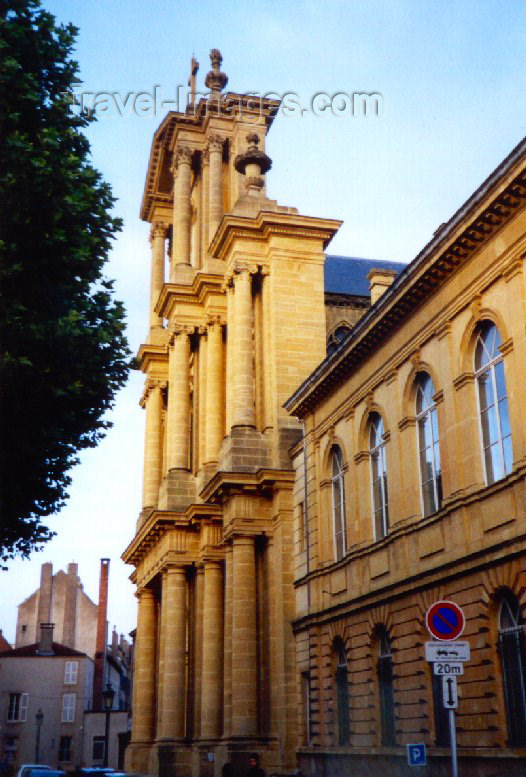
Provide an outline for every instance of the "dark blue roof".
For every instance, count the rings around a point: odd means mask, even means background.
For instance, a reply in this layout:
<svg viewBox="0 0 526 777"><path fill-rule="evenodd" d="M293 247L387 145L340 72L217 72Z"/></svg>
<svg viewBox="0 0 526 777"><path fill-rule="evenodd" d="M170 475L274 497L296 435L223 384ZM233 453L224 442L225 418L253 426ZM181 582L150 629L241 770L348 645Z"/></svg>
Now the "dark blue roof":
<svg viewBox="0 0 526 777"><path fill-rule="evenodd" d="M367 275L374 268L379 268L401 272L407 265L399 262L365 259L364 258L327 255L324 268L324 274L325 292L364 296L370 296L370 287Z"/></svg>

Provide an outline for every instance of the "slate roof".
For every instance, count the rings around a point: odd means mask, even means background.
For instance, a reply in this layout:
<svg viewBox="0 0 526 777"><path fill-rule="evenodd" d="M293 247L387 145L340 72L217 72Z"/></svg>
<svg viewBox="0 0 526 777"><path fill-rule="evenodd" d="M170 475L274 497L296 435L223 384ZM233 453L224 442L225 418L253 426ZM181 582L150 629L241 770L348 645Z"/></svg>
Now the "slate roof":
<svg viewBox="0 0 526 777"><path fill-rule="evenodd" d="M39 647L39 643L36 643L10 650L0 652L0 658L15 657L28 657L51 658L59 656L86 656L86 654L68 647L59 643L53 642L52 645L53 655L41 655L38 653Z"/></svg>
<svg viewBox="0 0 526 777"><path fill-rule="evenodd" d="M374 268L379 268L401 272L407 265L403 263L397 262L331 255L327 255L324 270L325 292L345 294L360 296L370 296L370 287L367 275Z"/></svg>

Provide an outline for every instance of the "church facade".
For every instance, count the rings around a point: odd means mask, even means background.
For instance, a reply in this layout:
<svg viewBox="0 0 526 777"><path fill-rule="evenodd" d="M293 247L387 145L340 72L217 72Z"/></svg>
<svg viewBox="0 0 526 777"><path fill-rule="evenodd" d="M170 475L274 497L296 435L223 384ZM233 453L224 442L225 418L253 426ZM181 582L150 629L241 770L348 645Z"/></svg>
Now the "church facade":
<svg viewBox="0 0 526 777"><path fill-rule="evenodd" d="M210 96L191 100L185 113L169 113L154 136L140 216L151 225L150 327L138 357L146 379L142 400L146 419L143 501L135 535L122 557L133 566L138 600L132 732L126 763L127 771L176 777L243 775L255 750L267 774L290 772L299 765L306 774L404 773L406 743L425 742L430 752L429 775L447 773L449 749L440 692L424 656L424 612L435 599L449 597L466 608L472 659L459 683L461 698L457 719L460 756L472 773L489 775L518 766L525 751L526 681L522 611L525 596L526 504L526 438L523 405L526 364L524 256L526 252L526 147L519 146L408 267L328 255L325 251L341 222L302 215L267 198L265 175L272 163L265 153L265 138L280 104L228 92L218 50L205 81ZM190 81L193 96L196 63Z"/></svg>
<svg viewBox="0 0 526 777"><path fill-rule="evenodd" d="M324 278L325 248L339 227L339 221L304 216L267 198L265 174L272 163L264 151L266 134L280 103L221 92L227 79L220 69L220 53L212 50L212 69L205 80L211 96L192 103L186 113L169 113L154 137L140 216L152 225L151 313L149 335L138 356L147 380L142 400L146 417L143 506L133 539L122 557L133 566L139 604L135 656L132 738L127 757L127 770L149 774L218 775L226 762L238 773L244 773L250 752L256 751L267 772L294 769L298 742L294 635L291 626L296 611L293 580L293 495L295 475L289 450L301 435L301 424L284 410L283 403L326 355L328 334L335 344L370 304L369 289L342 289L334 282L326 295Z"/></svg>

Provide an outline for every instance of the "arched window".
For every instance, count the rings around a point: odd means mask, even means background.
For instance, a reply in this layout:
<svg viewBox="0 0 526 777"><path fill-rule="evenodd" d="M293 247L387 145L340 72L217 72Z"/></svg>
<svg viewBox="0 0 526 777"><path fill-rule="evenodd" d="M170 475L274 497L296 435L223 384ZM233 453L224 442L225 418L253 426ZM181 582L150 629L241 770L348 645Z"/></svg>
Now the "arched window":
<svg viewBox="0 0 526 777"><path fill-rule="evenodd" d="M343 745L348 744L350 734L348 673L346 652L344 643L341 638L337 638L334 642L333 646L336 662L336 673L335 677L336 681L337 701L338 744Z"/></svg>
<svg viewBox="0 0 526 777"><path fill-rule="evenodd" d="M327 344L327 355L331 354L337 349L340 344L345 338L350 331L351 327L346 324L342 324L337 327L331 334L328 339Z"/></svg>
<svg viewBox="0 0 526 777"><path fill-rule="evenodd" d="M332 450L332 501L333 523L334 552L336 561L344 557L346 550L346 528L345 505L345 498L343 464L341 449L336 445Z"/></svg>
<svg viewBox="0 0 526 777"><path fill-rule="evenodd" d="M440 459L438 421L436 406L433 400L435 389L431 377L425 373L419 373L416 382L416 411L419 457L423 513L424 517L440 509L442 498L441 464Z"/></svg>
<svg viewBox="0 0 526 777"><path fill-rule="evenodd" d="M499 649L502 672L502 677L508 729L508 745L526 747L526 649L523 623L517 598L510 593L502 601L499 612Z"/></svg>
<svg viewBox="0 0 526 777"><path fill-rule="evenodd" d="M475 373L477 382L483 455L486 483L490 484L504 477L511 472L513 457L504 366L499 347L501 339L498 329L492 322L484 321L480 327L476 342L474 358Z"/></svg>
<svg viewBox="0 0 526 777"><path fill-rule="evenodd" d="M378 413L371 413L369 424L369 438L371 470L373 513L375 536L376 541L387 535L389 526L388 517L388 500L385 445L383 420Z"/></svg>
<svg viewBox="0 0 526 777"><path fill-rule="evenodd" d="M379 653L377 665L379 689L380 717L381 729L381 742L383 746L391 746L396 744L394 705L393 672L393 664L390 640L388 632L385 628L381 628L378 633L378 639Z"/></svg>

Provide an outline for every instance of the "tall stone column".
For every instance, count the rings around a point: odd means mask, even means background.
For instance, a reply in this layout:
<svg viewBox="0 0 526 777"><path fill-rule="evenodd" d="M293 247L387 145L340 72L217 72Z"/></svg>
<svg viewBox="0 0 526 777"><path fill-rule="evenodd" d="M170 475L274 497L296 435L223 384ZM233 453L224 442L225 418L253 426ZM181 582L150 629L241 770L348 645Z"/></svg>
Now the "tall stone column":
<svg viewBox="0 0 526 777"><path fill-rule="evenodd" d="M223 436L223 356L222 325L220 319L215 316L208 324L206 395L206 421L205 464L217 464L219 451Z"/></svg>
<svg viewBox="0 0 526 777"><path fill-rule="evenodd" d="M253 329L253 311L251 269L247 267L240 267L234 275L234 304L236 352L236 360L233 378L234 397L232 426L255 426L255 391Z"/></svg>
<svg viewBox="0 0 526 777"><path fill-rule="evenodd" d="M186 329L175 329L172 334L172 339L169 354L169 378L167 420L167 470L174 469L188 469L189 463L189 416L190 412L189 361L189 335Z"/></svg>
<svg viewBox="0 0 526 777"><path fill-rule="evenodd" d="M226 400L225 404L226 416L226 434L229 434L232 426L233 418L233 402L234 388L233 388L235 357L234 353L235 345L235 322L234 299L234 286L229 284L226 288L227 312L227 331L226 354Z"/></svg>
<svg viewBox="0 0 526 777"><path fill-rule="evenodd" d="M256 572L254 538L247 536L238 536L233 539L233 579L232 602L232 669L233 673L232 684L232 736L253 736L257 734L257 654L256 641L257 637L256 624Z"/></svg>
<svg viewBox="0 0 526 777"><path fill-rule="evenodd" d="M201 211L200 215L201 219L201 248L203 256L206 255L209 244L209 200L210 196L209 189L209 166L210 162L208 149L204 149L201 158Z"/></svg>
<svg viewBox="0 0 526 777"><path fill-rule="evenodd" d="M221 708L222 690L223 646L223 575L222 562L207 560L204 565L203 629L203 639L201 701L201 738L208 739L218 738L221 734L221 724L222 712Z"/></svg>
<svg viewBox="0 0 526 777"><path fill-rule="evenodd" d="M150 330L163 328L163 319L155 313L154 309L164 284L165 272L165 240L167 236L168 229L168 225L162 222L154 222L151 227L150 238L152 249L151 271L150 284Z"/></svg>
<svg viewBox="0 0 526 777"><path fill-rule="evenodd" d="M211 134L208 140L209 166L209 210L208 214L209 222L209 243L212 240L221 220L223 210L222 205L222 160L223 140L221 136Z"/></svg>
<svg viewBox="0 0 526 777"><path fill-rule="evenodd" d="M200 327L198 355L198 395L197 412L198 434L198 466L199 470L205 463L206 459L206 396L207 374L207 352L208 348L207 329Z"/></svg>
<svg viewBox="0 0 526 777"><path fill-rule="evenodd" d="M185 146L180 146L176 152L173 169L174 173L173 235L172 270L172 281L174 269L178 265L190 265L191 225L191 170L192 150Z"/></svg>
<svg viewBox="0 0 526 777"><path fill-rule="evenodd" d="M187 585L185 567L171 566L164 571L163 580L162 608L166 608L162 618L165 633L163 641L164 653L163 669L164 671L162 705L162 724L161 737L165 739L178 739L184 737L185 707L186 692L185 685L185 662L186 640L187 606Z"/></svg>
<svg viewBox="0 0 526 777"><path fill-rule="evenodd" d="M223 735L226 737L230 736L232 732L232 622L233 565L232 561L233 555L232 545L228 544L225 550L225 591L224 614L224 648L223 652L224 656L223 681Z"/></svg>
<svg viewBox="0 0 526 777"><path fill-rule="evenodd" d="M158 501L158 495L162 474L162 408L163 404L162 391L166 384L161 382L149 379L146 384L145 392L141 404L146 409L143 484L143 498L142 503L143 509L155 507Z"/></svg>
<svg viewBox="0 0 526 777"><path fill-rule="evenodd" d="M154 591L145 587L138 594L138 618L135 651L133 707L135 713L132 724L132 742L151 742L154 737L155 706L156 644L156 607Z"/></svg>

